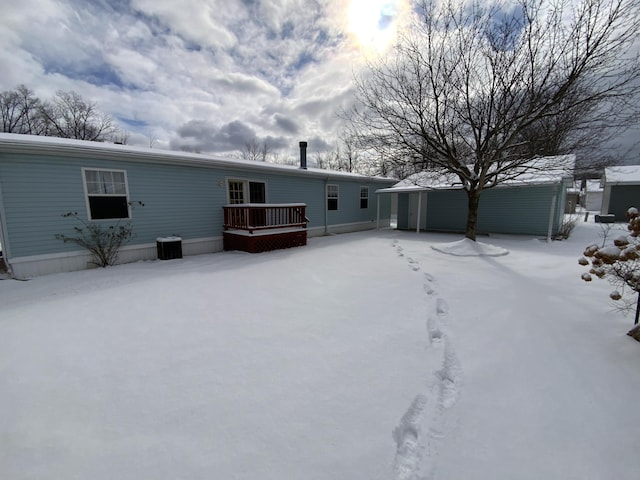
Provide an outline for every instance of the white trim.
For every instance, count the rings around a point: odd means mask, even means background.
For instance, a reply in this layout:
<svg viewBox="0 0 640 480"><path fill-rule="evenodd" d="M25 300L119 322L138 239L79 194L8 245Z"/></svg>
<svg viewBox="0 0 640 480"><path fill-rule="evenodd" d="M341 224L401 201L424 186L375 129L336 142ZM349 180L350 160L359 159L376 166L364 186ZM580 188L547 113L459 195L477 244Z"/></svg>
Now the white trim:
<svg viewBox="0 0 640 480"><path fill-rule="evenodd" d="M340 203L340 191L339 184L329 183L328 182L325 186L325 201L327 211L339 211ZM336 209L329 209L329 205L328 204L329 198L335 198L336 200ZM329 187L335 187L336 191L336 196L334 197L329 197Z"/></svg>
<svg viewBox="0 0 640 480"><path fill-rule="evenodd" d="M294 166L244 160L215 158L207 155L177 151L154 149L124 145L117 145L104 142L94 142L54 137L37 136L7 133L0 133L0 143L4 151L41 154L54 152L65 155L69 159L76 158L85 162L87 155L97 158L108 158L133 162L144 162L156 164L187 165L194 165L212 168L222 168L250 170L263 173L275 173L300 177L329 178L379 183L397 183L397 180L381 177L370 177L361 174L333 171L314 168L300 169L298 164Z"/></svg>
<svg viewBox="0 0 640 480"><path fill-rule="evenodd" d="M364 209L368 209L369 207L370 193L369 195L370 189L370 187L366 185L360 185L359 207L361 210ZM367 203L367 207L365 208L362 207L362 200L365 199L366 197ZM364 198L362 195L363 189L366 189L366 195Z"/></svg>
<svg viewBox="0 0 640 480"><path fill-rule="evenodd" d="M93 259L91 254L82 249L77 251L19 257L12 260L12 264L15 265L13 272L17 278L27 278L42 275L82 270L89 268L97 268L89 262ZM183 255L188 256L213 253L223 251L223 236L183 240L182 248ZM157 243L146 243L145 244L127 245L121 248L117 264L124 264L140 261L157 259Z"/></svg>
<svg viewBox="0 0 640 480"><path fill-rule="evenodd" d="M551 204L549 216L548 230L547 237L547 241L550 242L552 237L553 228L553 224L555 219L555 210L557 201L558 193L557 189L555 189L552 199Z"/></svg>
<svg viewBox="0 0 640 480"><path fill-rule="evenodd" d="M130 201L127 172L126 170L118 169L97 168L85 167L81 167L82 176L85 199L85 203L88 220L95 222L100 221L131 220L132 218L132 211ZM89 200L89 196L87 187L86 174L89 171L93 171L114 172L123 173L124 176L125 192L128 216L120 218L119 217L104 219L92 219L91 210ZM108 197L120 197L123 195L117 195L102 195Z"/></svg>
<svg viewBox="0 0 640 480"><path fill-rule="evenodd" d="M230 200L229 189L229 182L238 182L243 184L243 203L246 199L250 201L250 194L249 183L260 183L264 185L265 197L265 203L267 203L268 197L268 184L266 180L262 179L257 179L244 177L230 176L225 176L226 201L227 205L238 205L236 204L231 204Z"/></svg>
<svg viewBox="0 0 640 480"><path fill-rule="evenodd" d="M365 230L376 229L376 220L368 220L370 221L330 225L324 226L307 228L308 235L309 237L322 236L328 234L332 234L347 233Z"/></svg>
<svg viewBox="0 0 640 480"><path fill-rule="evenodd" d="M602 200L600 212L602 214L608 214L609 212L609 208L612 184L608 183L606 183L603 190Z"/></svg>
<svg viewBox="0 0 640 480"><path fill-rule="evenodd" d="M253 232L250 232L246 230L239 230L231 229L224 232L226 234L230 234L249 237L264 236L283 234L287 233L302 232L306 231L306 228L302 227L293 227L289 228L276 228L261 230L257 230Z"/></svg>
<svg viewBox="0 0 640 480"><path fill-rule="evenodd" d="M0 245L0 249L3 253L3 258L6 265L9 270L11 268L9 264L11 260L11 252L10 245L8 241L8 232L6 220L6 215L4 205L4 199L0 181Z"/></svg>

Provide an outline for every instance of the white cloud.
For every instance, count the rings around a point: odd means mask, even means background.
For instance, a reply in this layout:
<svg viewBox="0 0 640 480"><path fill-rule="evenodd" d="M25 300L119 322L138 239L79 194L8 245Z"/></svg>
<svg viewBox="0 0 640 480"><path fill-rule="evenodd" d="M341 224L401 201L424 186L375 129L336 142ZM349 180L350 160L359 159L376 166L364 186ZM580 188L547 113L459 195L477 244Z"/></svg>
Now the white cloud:
<svg viewBox="0 0 640 480"><path fill-rule="evenodd" d="M0 58L0 90L12 89L22 82L43 98L49 98L58 90L74 90L119 121L131 132L130 141L138 145L148 145L151 137L155 147L179 147L185 139L215 153L239 144L243 135L270 140L275 148L285 147L288 141L295 152L298 140L315 137L329 140L340 130L340 121L334 113L350 101L352 70L361 66L361 52L346 32L346 4L339 0L230 1L226 0L134 0L127 2L64 0L24 0L3 6Z"/></svg>
<svg viewBox="0 0 640 480"><path fill-rule="evenodd" d="M234 6L237 2L221 1L191 0L182 0L178 2L171 0L133 0L131 6L147 15L156 17L170 28L172 32L181 36L199 45L215 48L229 48L236 44L238 40L234 34L224 25L224 20L230 16L242 14L243 10Z"/></svg>

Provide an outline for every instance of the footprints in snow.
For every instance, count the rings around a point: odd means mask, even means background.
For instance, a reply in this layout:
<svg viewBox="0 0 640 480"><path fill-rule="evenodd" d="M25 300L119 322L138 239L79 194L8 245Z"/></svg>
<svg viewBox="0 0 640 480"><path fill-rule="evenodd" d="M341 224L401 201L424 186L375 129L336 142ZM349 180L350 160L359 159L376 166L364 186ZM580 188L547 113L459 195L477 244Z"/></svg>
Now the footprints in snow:
<svg viewBox="0 0 640 480"><path fill-rule="evenodd" d="M409 266L413 271L417 271L420 270L420 265L418 261L410 257L407 257L407 259ZM395 248L397 252L399 257L403 257L405 256L403 247L399 245L397 240L394 240L393 244L392 244Z"/></svg>
<svg viewBox="0 0 640 480"><path fill-rule="evenodd" d="M462 378L462 369L446 326L450 307L444 298L436 297L433 313L428 315L426 325L428 345L435 347L444 346L442 350L442 364L439 370L430 373L425 392L417 395L393 432L393 437L396 443L396 453L393 466L396 480L420 478L430 479L435 449L435 443L444 437L446 411L455 405L459 397ZM430 297L436 293L433 285L435 279L430 273L424 273L423 291ZM410 257L406 257L410 268L417 272L420 268L419 262ZM392 243L400 257L405 257L403 249L396 240Z"/></svg>
<svg viewBox="0 0 640 480"><path fill-rule="evenodd" d="M439 315L447 314L449 310L449 307L447 303L444 299L440 298L439 297L436 301L436 310Z"/></svg>
<svg viewBox="0 0 640 480"><path fill-rule="evenodd" d="M424 456L420 454L420 450L424 448L419 442L419 435L424 414L428 401L426 395L418 394L413 401L411 405L402 418L399 424L393 431L393 437L397 446L397 453L394 462L394 471L398 480L413 479L420 468L420 460Z"/></svg>
<svg viewBox="0 0 640 480"><path fill-rule="evenodd" d="M431 345L438 344L441 342L443 335L440 329L438 321L435 317L430 316L427 321L427 328L429 343Z"/></svg>

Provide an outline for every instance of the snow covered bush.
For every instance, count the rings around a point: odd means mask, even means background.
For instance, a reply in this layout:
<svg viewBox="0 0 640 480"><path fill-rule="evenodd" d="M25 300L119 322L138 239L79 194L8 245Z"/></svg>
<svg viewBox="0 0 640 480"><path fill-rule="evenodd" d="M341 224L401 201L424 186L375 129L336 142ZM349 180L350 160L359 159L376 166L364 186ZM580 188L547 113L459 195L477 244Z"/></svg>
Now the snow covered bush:
<svg viewBox="0 0 640 480"><path fill-rule="evenodd" d="M121 246L133 238L133 234L130 223L122 224L118 222L114 225L105 226L97 223L89 223L80 218L77 212L68 212L62 215L64 218L73 217L83 225L81 226L74 226L75 236L70 236L62 234L55 234L56 238L66 243L74 243L87 250L92 254L93 258L92 263L100 267L105 267L114 264L117 260L118 254Z"/></svg>
<svg viewBox="0 0 640 480"><path fill-rule="evenodd" d="M586 247L583 257L579 259L579 264L590 268L588 273L582 273L581 278L587 282L591 282L594 276L607 280L617 288L610 293L610 298L616 302L616 307L626 313L633 310L635 303L635 327L628 333L640 341L640 328L638 321L640 309L640 213L637 208L631 206L626 213L628 220L628 234L618 236L611 244L607 244L606 234L602 245L593 244ZM628 298L624 294L629 290L637 296L635 301Z"/></svg>

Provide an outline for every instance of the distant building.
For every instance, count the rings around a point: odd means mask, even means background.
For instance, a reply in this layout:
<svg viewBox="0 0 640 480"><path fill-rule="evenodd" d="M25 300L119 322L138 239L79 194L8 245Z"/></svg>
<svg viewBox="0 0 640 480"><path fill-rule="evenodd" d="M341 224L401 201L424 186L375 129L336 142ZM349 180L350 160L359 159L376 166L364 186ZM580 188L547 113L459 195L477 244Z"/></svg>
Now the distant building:
<svg viewBox="0 0 640 480"><path fill-rule="evenodd" d="M629 207L635 207L640 208L640 165L632 165L628 166L620 166L606 167L604 172L603 183L604 184L601 214L614 214L616 222L627 222L626 213Z"/></svg>

